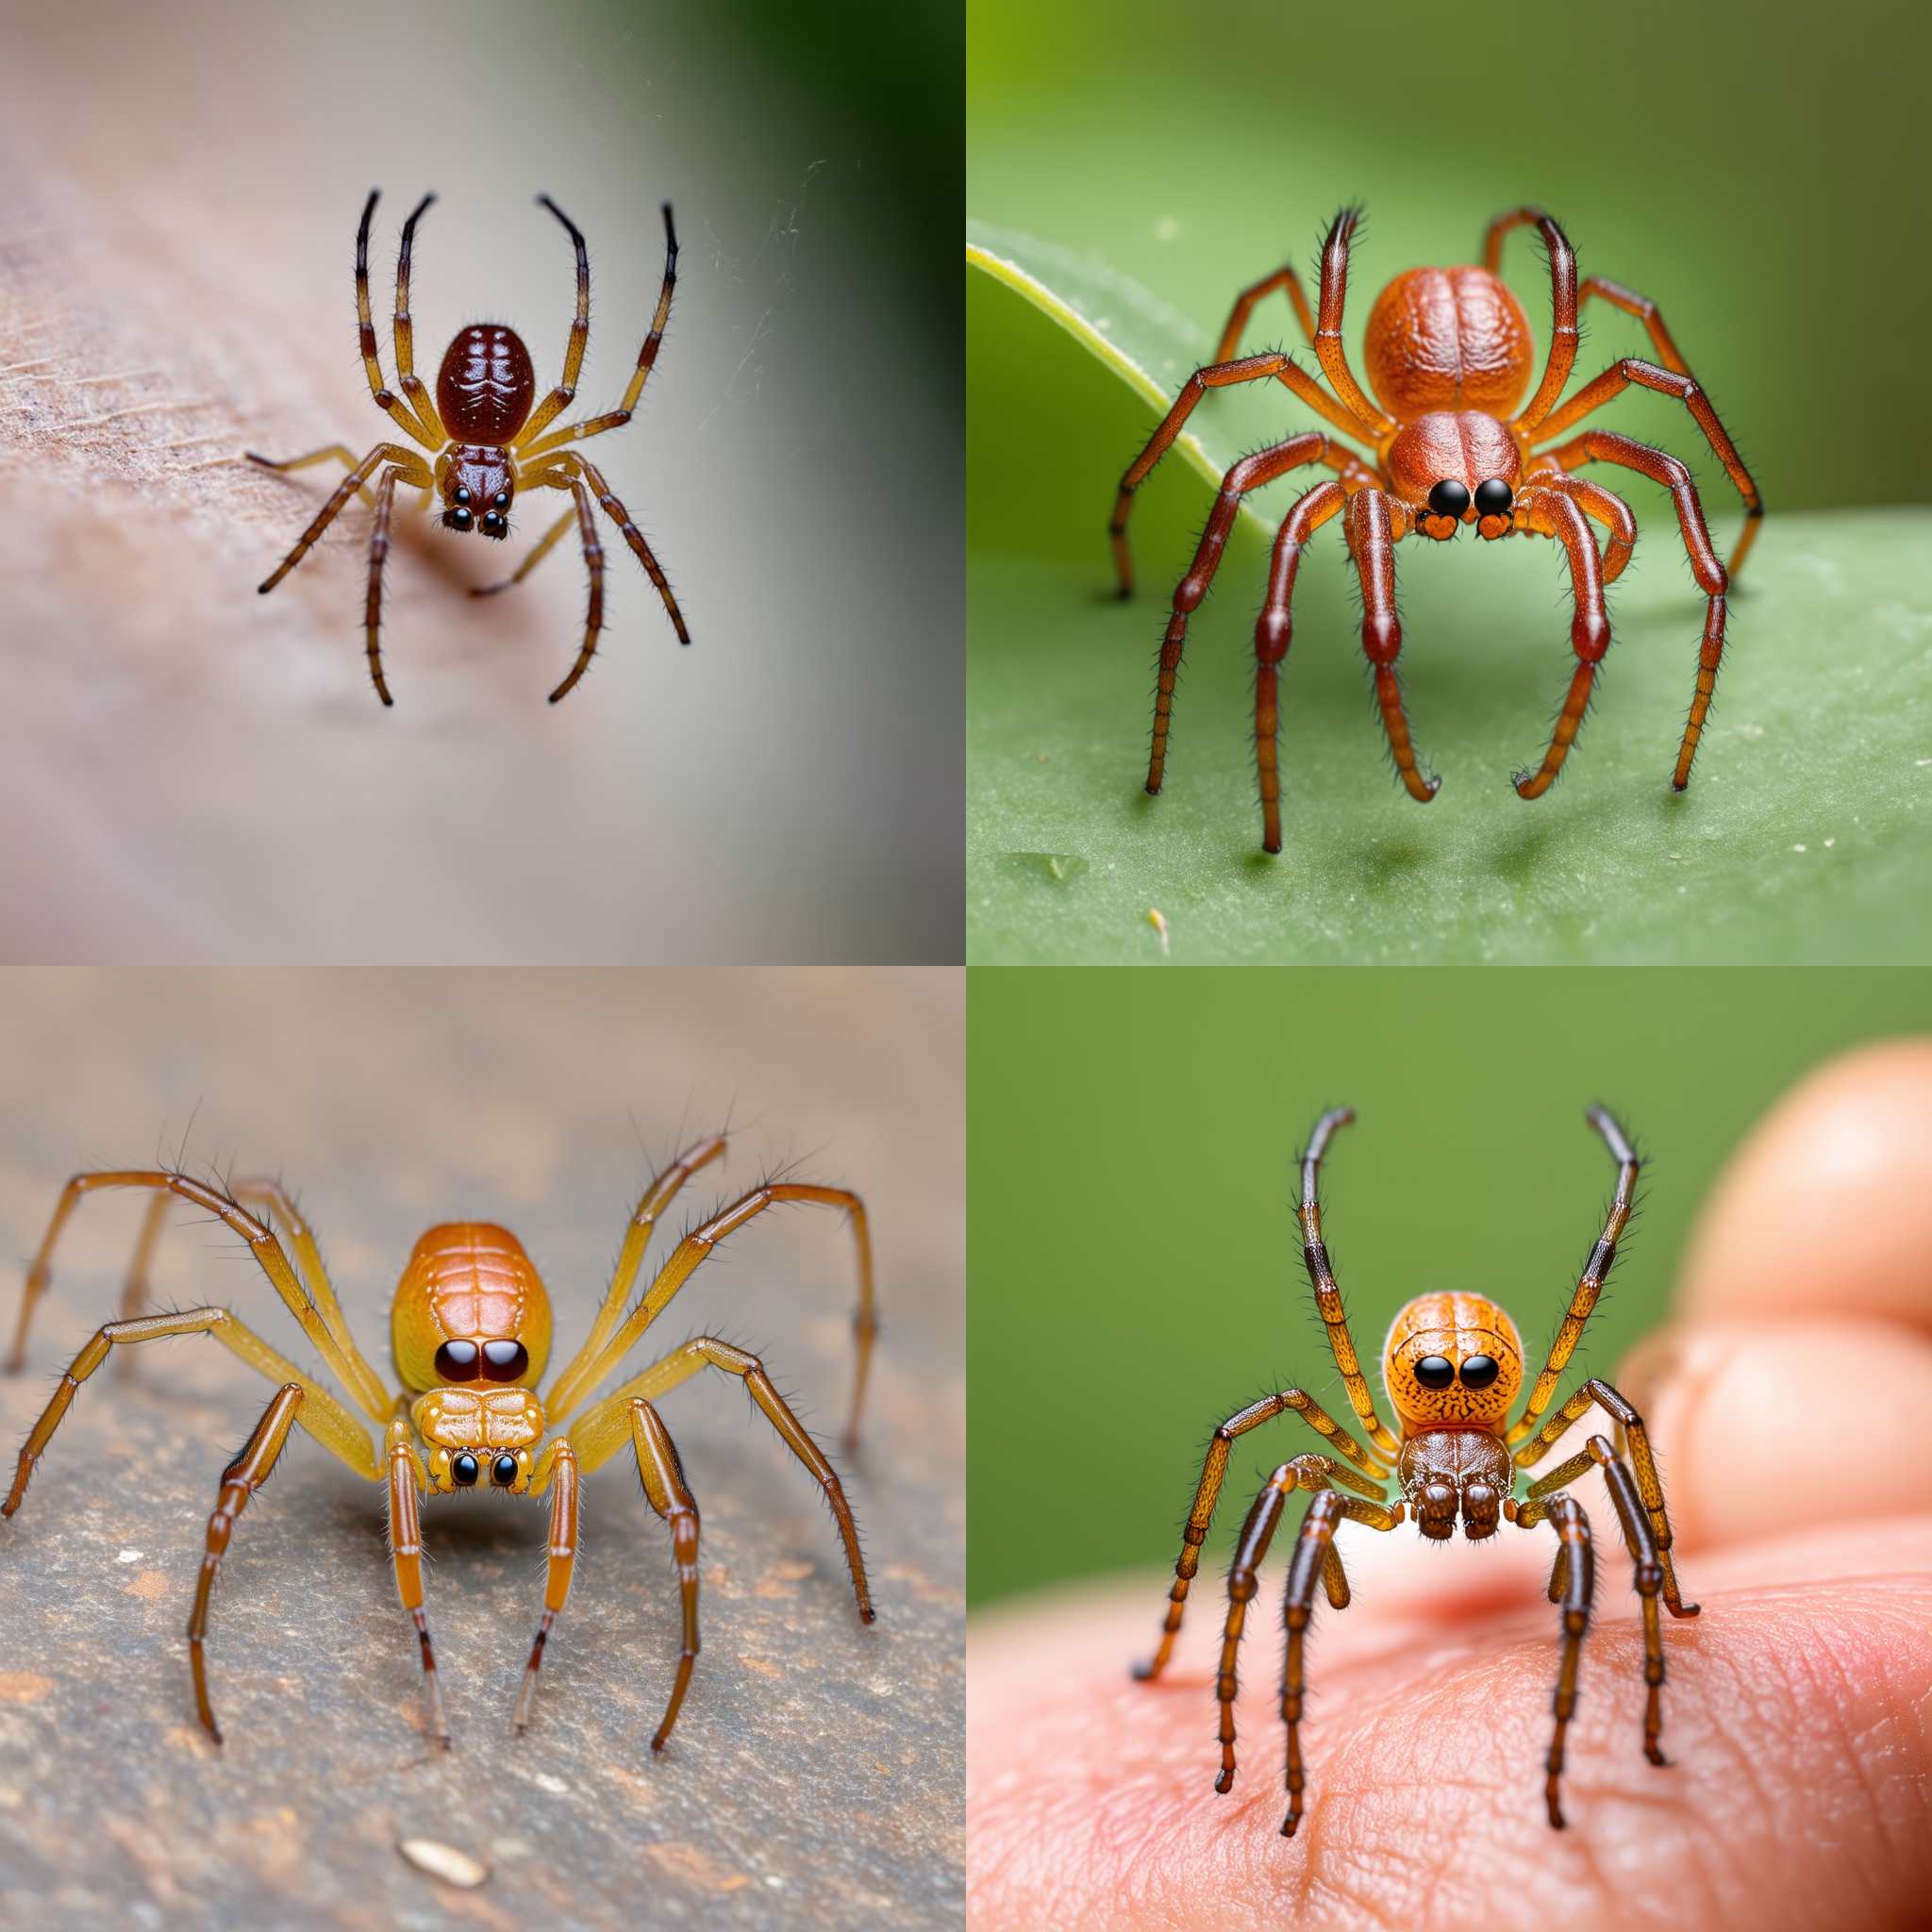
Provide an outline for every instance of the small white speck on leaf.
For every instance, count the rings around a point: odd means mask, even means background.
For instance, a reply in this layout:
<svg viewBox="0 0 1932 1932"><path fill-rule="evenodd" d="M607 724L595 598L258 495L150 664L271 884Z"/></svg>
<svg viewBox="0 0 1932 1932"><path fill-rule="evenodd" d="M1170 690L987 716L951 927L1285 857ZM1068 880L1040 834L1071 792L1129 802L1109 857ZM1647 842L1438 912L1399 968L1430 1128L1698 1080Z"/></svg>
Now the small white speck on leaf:
<svg viewBox="0 0 1932 1932"><path fill-rule="evenodd" d="M1180 225L1177 219L1170 214L1158 219L1155 225L1154 232L1156 239L1163 242L1171 242L1178 238L1180 231Z"/></svg>
<svg viewBox="0 0 1932 1932"><path fill-rule="evenodd" d="M1802 843L1792 845L1791 850L1797 854L1805 854L1807 850L1807 844Z"/></svg>
<svg viewBox="0 0 1932 1932"><path fill-rule="evenodd" d="M441 1881L462 1889L474 1889L483 1884L490 1875L489 1868L472 1856L441 1842L425 1839L408 1839L398 1841L397 1850L409 1863Z"/></svg>
<svg viewBox="0 0 1932 1932"><path fill-rule="evenodd" d="M569 1794L570 1787L565 1781L550 1774L539 1772L532 1780L542 1790L552 1794L560 1796Z"/></svg>
<svg viewBox="0 0 1932 1932"><path fill-rule="evenodd" d="M127 1565L142 1561L145 1553L133 1549L124 1549L118 1553L116 1559L119 1564Z"/></svg>

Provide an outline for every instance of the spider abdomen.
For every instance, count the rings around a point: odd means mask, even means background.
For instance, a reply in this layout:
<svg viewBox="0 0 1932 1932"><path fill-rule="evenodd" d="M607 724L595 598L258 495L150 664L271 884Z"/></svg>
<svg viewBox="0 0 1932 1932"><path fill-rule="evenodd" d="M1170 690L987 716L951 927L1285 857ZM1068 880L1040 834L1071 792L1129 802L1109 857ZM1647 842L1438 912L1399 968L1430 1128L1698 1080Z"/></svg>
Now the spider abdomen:
<svg viewBox="0 0 1932 1932"><path fill-rule="evenodd" d="M498 446L509 443L530 414L535 390L533 366L526 348L515 331L501 325L473 325L460 331L445 352L437 381L436 401L445 427L454 441Z"/></svg>
<svg viewBox="0 0 1932 1932"><path fill-rule="evenodd" d="M1478 266L1415 269L1392 280L1374 303L1367 326L1363 351L1371 385L1385 410L1404 421L1431 410L1477 410L1503 417L1511 414L1524 395L1530 373L1532 347L1526 318L1514 296L1499 278Z"/></svg>
<svg viewBox="0 0 1932 1932"><path fill-rule="evenodd" d="M400 1278L392 1305L392 1347L398 1374L407 1390L428 1391L443 1379L436 1370L438 1347L450 1339L502 1338L523 1341L528 1355L519 1380L534 1383L545 1367L552 1327L551 1308L544 1283L516 1235L494 1224L457 1223L433 1226L419 1240Z"/></svg>

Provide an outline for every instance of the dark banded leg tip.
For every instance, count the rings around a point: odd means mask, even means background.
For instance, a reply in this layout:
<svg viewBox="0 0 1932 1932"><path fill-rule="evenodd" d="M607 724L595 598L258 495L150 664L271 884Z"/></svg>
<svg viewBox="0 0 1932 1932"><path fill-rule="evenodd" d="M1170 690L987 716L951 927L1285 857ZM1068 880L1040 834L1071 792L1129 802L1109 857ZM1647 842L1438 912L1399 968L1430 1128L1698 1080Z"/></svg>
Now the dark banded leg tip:
<svg viewBox="0 0 1932 1932"><path fill-rule="evenodd" d="M1233 1770L1224 1770L1216 1775L1215 1789L1218 1793L1225 1794L1231 1790L1235 1780L1235 1774Z"/></svg>

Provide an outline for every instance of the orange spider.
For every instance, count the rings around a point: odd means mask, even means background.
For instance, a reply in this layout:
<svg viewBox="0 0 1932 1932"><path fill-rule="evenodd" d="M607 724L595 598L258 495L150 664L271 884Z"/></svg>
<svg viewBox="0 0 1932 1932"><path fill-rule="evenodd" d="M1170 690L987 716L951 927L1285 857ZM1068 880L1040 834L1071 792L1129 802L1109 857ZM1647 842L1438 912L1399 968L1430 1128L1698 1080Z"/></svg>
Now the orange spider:
<svg viewBox="0 0 1932 1932"><path fill-rule="evenodd" d="M1374 455L1368 457L1319 431L1293 436L1230 467L1189 572L1178 586L1160 655L1147 792L1160 791L1174 688L1190 615L1208 592L1244 494L1318 461L1338 472L1294 503L1274 540L1267 596L1257 627L1256 735L1266 852L1280 852L1277 671L1291 642L1291 597L1303 552L1315 531L1339 513L1364 597L1363 643L1394 763L1411 797L1427 803L1440 782L1418 765L1396 675L1402 638L1395 599L1393 546L1411 532L1445 541L1466 524L1485 540L1527 533L1559 541L1568 555L1574 600L1572 643L1578 663L1540 769L1514 775L1519 794L1535 799L1552 785L1580 727L1610 635L1603 590L1627 564L1637 536L1634 515L1620 496L1571 472L1595 460L1625 466L1671 489L1692 572L1708 601L1695 688L1672 784L1687 786L1723 656L1727 589L1747 556L1764 508L1755 483L1651 300L1598 276L1577 284L1574 254L1557 221L1538 208L1519 208L1489 225L1482 265L1409 270L1383 290L1369 318L1363 352L1379 408L1356 382L1341 340L1350 242L1362 212L1352 207L1335 217L1323 244L1318 323L1293 267L1285 266L1237 297L1212 364L1196 371L1121 483L1110 527L1123 598L1133 591L1125 531L1133 495L1208 389L1274 378ZM1747 522L1727 571L1715 555L1690 472L1678 458L1601 428L1544 448L1633 383L1681 400L1743 497ZM1536 224L1547 245L1553 285L1554 332L1541 383L1519 411L1532 368L1532 342L1522 308L1498 274L1504 236L1522 224ZM1579 307L1594 295L1642 320L1663 365L1624 357L1557 408L1575 360ZM1284 288L1335 395L1279 350L1233 359L1253 307L1275 288ZM1600 556L1586 519L1603 524L1608 542Z"/></svg>

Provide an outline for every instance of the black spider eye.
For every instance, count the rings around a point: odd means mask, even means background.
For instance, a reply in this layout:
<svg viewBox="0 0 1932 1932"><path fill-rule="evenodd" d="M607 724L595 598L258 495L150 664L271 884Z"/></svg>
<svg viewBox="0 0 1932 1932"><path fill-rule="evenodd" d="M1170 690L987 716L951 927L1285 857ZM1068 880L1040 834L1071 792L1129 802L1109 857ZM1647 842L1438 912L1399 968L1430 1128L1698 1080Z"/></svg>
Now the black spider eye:
<svg viewBox="0 0 1932 1932"><path fill-rule="evenodd" d="M1478 512L1485 516L1507 514L1511 505L1512 493L1510 487L1500 479L1492 478L1481 482L1476 488L1474 500Z"/></svg>
<svg viewBox="0 0 1932 1932"><path fill-rule="evenodd" d="M471 501L471 493L467 487L458 487L454 493L453 501L458 505L468 505Z"/></svg>
<svg viewBox="0 0 1932 1932"><path fill-rule="evenodd" d="M466 1487L474 1486L477 1480L479 1473L479 1462L474 1455L465 1451L453 1457L451 1463L451 1474L453 1482L458 1486Z"/></svg>
<svg viewBox="0 0 1932 1932"><path fill-rule="evenodd" d="M495 511L485 512L480 526L485 533L493 535L501 533L507 528L505 518Z"/></svg>
<svg viewBox="0 0 1932 1932"><path fill-rule="evenodd" d="M502 1454L495 1458L491 1470L492 1481L496 1486L508 1488L514 1482L518 1474L518 1464L516 1458L508 1454Z"/></svg>
<svg viewBox="0 0 1932 1932"><path fill-rule="evenodd" d="M509 506L510 498L508 491L500 491L492 498L492 507L499 511L507 509Z"/></svg>
<svg viewBox="0 0 1932 1932"><path fill-rule="evenodd" d="M1463 484L1453 479L1443 479L1433 486L1428 498L1429 508L1436 514L1447 517L1459 518L1470 505L1470 493Z"/></svg>
<svg viewBox="0 0 1932 1932"><path fill-rule="evenodd" d="M1414 1364L1413 1372L1417 1381L1425 1389L1441 1390L1450 1386L1455 1379L1456 1373L1454 1365L1445 1357L1438 1355L1431 1355L1421 1358Z"/></svg>
<svg viewBox="0 0 1932 1932"><path fill-rule="evenodd" d="M1491 1357L1483 1353L1464 1357L1460 1369L1460 1379L1465 1387L1474 1390L1486 1389L1495 1382L1500 1372L1499 1363Z"/></svg>
<svg viewBox="0 0 1932 1932"><path fill-rule="evenodd" d="M490 1381L513 1382L525 1373L529 1360L525 1346L517 1341L489 1341L483 1344L483 1374Z"/></svg>
<svg viewBox="0 0 1932 1932"><path fill-rule="evenodd" d="M472 526L474 519L470 510L464 508L457 508L450 512L450 520L453 527L459 531L468 531Z"/></svg>
<svg viewBox="0 0 1932 1932"><path fill-rule="evenodd" d="M435 1370L441 1379L454 1382L470 1380L474 1377L478 1352L476 1343L470 1341L453 1341L442 1343L437 1351L434 1361Z"/></svg>

